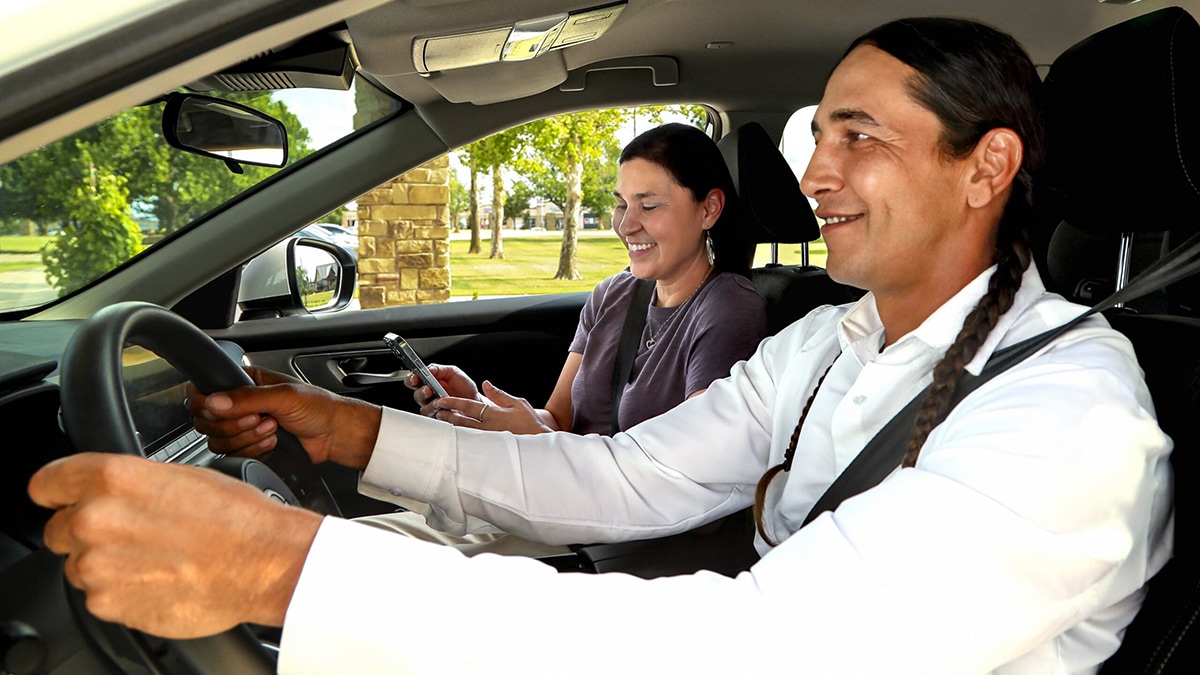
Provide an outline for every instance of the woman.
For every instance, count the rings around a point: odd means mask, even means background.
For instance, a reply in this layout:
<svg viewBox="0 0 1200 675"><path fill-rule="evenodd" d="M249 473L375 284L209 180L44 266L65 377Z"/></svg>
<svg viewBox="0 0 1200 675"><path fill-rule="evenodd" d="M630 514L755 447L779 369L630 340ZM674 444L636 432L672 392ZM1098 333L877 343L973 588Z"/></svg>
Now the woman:
<svg viewBox="0 0 1200 675"><path fill-rule="evenodd" d="M610 435L665 412L705 390L712 381L728 376L733 364L750 356L766 334L765 303L748 279L748 250L736 231L736 196L724 159L713 140L691 125L672 123L649 130L632 140L620 155L614 228L629 252L630 267L598 283L583 310L566 362L545 408L535 409L524 399L511 396L485 380L482 393L459 367L431 364L429 369L451 396L436 398L414 373L406 379L423 414L463 427L526 434L565 430L580 434ZM486 552L541 557L569 552L564 546L548 546L509 535L481 520L471 518L466 535L449 535L427 525L428 504L379 492L364 484L362 493L403 506L407 511L367 517L359 520L423 540L453 546L470 555ZM625 318L633 310L647 313L615 424L612 416L614 366ZM654 281L648 307L632 307L641 280Z"/></svg>
<svg viewBox="0 0 1200 675"><path fill-rule="evenodd" d="M540 410L484 381L482 393L463 371L454 366L430 365L430 370L452 396L438 399L414 374L407 379L422 413L460 426L525 434L564 430L608 435L660 414L705 390L712 381L728 375L733 364L750 356L766 333L765 304L745 275L748 270L747 250L736 230L736 194L722 155L713 140L691 125L671 123L646 131L628 144L621 153L613 227L629 251L630 267L598 284L584 308L562 372L547 403ZM645 325L619 407L618 429L612 426L612 380L620 333L640 278L655 282L648 310Z"/></svg>

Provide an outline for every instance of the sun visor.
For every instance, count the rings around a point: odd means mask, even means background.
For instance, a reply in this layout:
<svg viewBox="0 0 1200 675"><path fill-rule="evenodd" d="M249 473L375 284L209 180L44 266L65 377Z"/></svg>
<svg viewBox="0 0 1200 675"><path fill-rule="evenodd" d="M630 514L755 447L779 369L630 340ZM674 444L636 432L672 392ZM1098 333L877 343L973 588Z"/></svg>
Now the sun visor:
<svg viewBox="0 0 1200 675"><path fill-rule="evenodd" d="M566 81L568 74L564 59L558 53L545 58L519 62L501 62L467 69L433 73L424 80L448 101L454 103L470 103L481 105L516 99L540 93L553 88Z"/></svg>

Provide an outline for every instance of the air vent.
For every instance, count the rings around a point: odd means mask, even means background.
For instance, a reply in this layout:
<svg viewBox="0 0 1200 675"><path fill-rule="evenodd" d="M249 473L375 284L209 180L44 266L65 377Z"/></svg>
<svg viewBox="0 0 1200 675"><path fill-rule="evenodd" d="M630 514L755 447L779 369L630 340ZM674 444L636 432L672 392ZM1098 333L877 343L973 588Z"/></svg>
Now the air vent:
<svg viewBox="0 0 1200 675"><path fill-rule="evenodd" d="M294 84L288 77L286 73L276 73L218 74L212 78L219 84L221 89L231 92L240 92L287 89L295 88Z"/></svg>
<svg viewBox="0 0 1200 675"><path fill-rule="evenodd" d="M325 32L309 36L278 50L269 51L225 70L191 84L189 88L196 91L218 90L228 92L264 91L297 88L349 89L356 69L356 64L351 45L343 39L341 32Z"/></svg>

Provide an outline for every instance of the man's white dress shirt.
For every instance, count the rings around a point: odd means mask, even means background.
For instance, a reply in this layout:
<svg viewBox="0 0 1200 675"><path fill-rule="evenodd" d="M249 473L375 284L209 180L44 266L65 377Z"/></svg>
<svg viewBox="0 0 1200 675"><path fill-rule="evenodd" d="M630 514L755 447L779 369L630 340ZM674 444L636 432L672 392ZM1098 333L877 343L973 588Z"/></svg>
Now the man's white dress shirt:
<svg viewBox="0 0 1200 675"><path fill-rule="evenodd" d="M797 532L812 505L876 432L931 381L930 372L986 289L989 269L907 335L880 352L884 332L870 293L854 305L821 308L761 344L756 353L699 396L616 437L479 432L396 411L385 411L374 455L362 478L374 491L431 503L430 523L449 532L466 532L470 515L521 536L557 544L642 539L684 531L750 505L758 478L780 461L803 406L829 364L834 363L808 415L791 471L777 476L768 493L766 527L779 547L757 543L763 559L735 580L710 573L645 581L623 574L561 574L535 560L488 555L466 558L453 549L412 541L363 525L327 517L313 545L284 623L281 673L519 672L728 673L1090 673L1112 652L1141 602L1143 585L1171 556L1170 441L1161 431L1129 341L1096 316L970 395L930 434L915 468L901 470ZM994 351L1070 320L1084 309L1047 292L1031 267L1017 297L967 369L977 374Z"/></svg>

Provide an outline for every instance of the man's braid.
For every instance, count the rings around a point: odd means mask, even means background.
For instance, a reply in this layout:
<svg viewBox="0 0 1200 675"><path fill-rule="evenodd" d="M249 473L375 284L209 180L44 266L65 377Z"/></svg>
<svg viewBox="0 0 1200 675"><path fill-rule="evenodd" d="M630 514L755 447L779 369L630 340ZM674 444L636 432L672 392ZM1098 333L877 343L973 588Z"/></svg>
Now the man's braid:
<svg viewBox="0 0 1200 675"><path fill-rule="evenodd" d="M968 315L956 339L933 370L934 379L928 395L917 414L913 431L901 466L908 468L915 465L920 451L928 436L947 410L961 374L966 366L973 358L1001 317L1012 305L1030 259L1028 245L1022 232L1012 236L999 254L996 269L989 280L988 292Z"/></svg>

